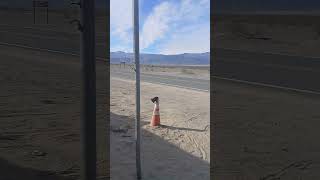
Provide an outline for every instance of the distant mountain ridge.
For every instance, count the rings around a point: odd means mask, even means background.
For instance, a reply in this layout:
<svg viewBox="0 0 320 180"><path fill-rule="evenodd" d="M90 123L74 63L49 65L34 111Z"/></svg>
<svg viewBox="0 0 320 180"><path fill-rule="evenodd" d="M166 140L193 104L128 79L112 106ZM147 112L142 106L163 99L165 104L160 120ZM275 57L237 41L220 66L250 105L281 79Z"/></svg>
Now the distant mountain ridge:
<svg viewBox="0 0 320 180"><path fill-rule="evenodd" d="M143 64L164 65L209 65L210 63L210 54L211 53L208 52L204 53L188 53L173 55L153 54L146 54L144 53L140 54L140 63ZM128 53L120 51L116 51L118 52L112 52L110 53L111 63L119 64L120 62L133 63L133 53Z"/></svg>

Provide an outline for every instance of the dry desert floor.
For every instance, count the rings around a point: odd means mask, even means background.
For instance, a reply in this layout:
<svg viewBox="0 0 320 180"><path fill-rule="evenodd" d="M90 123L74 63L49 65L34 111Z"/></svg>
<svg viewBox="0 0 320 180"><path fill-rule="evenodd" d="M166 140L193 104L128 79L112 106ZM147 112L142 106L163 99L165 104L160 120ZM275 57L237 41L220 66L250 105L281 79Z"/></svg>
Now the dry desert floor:
<svg viewBox="0 0 320 180"><path fill-rule="evenodd" d="M141 87L141 118L142 130L141 143L142 169L143 177L147 179L191 179L201 179L206 180L210 178L210 172L209 168L210 158L210 94L206 92L202 92L142 82ZM131 180L135 179L135 145L134 136L135 104L135 82L116 78L111 78L111 145L111 179L126 179ZM160 102L160 110L161 126L151 128L149 124L152 116L153 104L150 99L158 95Z"/></svg>

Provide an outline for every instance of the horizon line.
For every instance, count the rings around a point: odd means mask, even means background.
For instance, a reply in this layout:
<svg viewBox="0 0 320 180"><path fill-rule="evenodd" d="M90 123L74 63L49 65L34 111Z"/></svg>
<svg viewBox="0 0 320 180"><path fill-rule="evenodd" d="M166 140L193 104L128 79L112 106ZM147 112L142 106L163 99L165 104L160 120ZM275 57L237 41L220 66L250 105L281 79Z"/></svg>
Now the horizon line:
<svg viewBox="0 0 320 180"><path fill-rule="evenodd" d="M157 55L176 55L191 54L201 54L210 53L210 51L205 51L207 52L190 52L180 53L172 54L156 53L140 52L140 54L144 54ZM120 51L110 51L110 53L115 53L119 52L129 54L133 54L133 52L129 52L118 50Z"/></svg>

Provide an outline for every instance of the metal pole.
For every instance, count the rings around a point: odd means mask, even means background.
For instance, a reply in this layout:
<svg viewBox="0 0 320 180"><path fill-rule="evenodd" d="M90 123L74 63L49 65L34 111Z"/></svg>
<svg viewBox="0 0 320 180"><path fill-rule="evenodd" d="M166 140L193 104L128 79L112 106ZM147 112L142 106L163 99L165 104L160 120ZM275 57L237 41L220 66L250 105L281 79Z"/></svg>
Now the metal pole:
<svg viewBox="0 0 320 180"><path fill-rule="evenodd" d="M135 137L136 139L136 163L137 179L140 180L141 178L141 168L140 149L140 72L139 53L139 1L137 0L133 0L133 19L134 35L133 40L134 38L134 53L136 68L136 119L135 123L136 129Z"/></svg>
<svg viewBox="0 0 320 180"><path fill-rule="evenodd" d="M82 160L83 158L81 176L82 180L96 180L96 80L95 57L95 5L93 0L81 0L81 53L81 64L83 84L82 85L83 90L82 111L82 125L81 129L82 145Z"/></svg>

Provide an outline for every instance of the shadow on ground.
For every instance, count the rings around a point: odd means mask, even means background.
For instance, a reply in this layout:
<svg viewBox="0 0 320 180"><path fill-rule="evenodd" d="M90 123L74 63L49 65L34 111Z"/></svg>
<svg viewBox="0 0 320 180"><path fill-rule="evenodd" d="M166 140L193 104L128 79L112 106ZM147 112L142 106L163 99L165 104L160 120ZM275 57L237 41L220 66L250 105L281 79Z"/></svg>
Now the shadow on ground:
<svg viewBox="0 0 320 180"><path fill-rule="evenodd" d="M143 179L150 179L154 180L161 179L168 179L172 180L179 179L189 180L193 179L202 180L208 180L210 176L209 167L209 163L202 160L184 151L175 145L148 131L142 128L141 139L142 174ZM113 180L120 179L124 180L135 179L135 152L134 129L134 119L129 117L111 113L111 139L111 151L111 177ZM119 131L119 129L124 129L123 131ZM116 128L116 132L112 130ZM123 142L123 146L119 145Z"/></svg>
<svg viewBox="0 0 320 180"><path fill-rule="evenodd" d="M178 127L165 125L161 125L158 127L160 127L172 130L176 130L189 131L201 132L205 132L207 129L207 127L203 129L198 129L190 128ZM147 121L145 124L149 124Z"/></svg>
<svg viewBox="0 0 320 180"><path fill-rule="evenodd" d="M70 180L73 178L69 178L56 175L55 172L46 171L42 171L25 167L19 166L12 163L6 160L0 158L0 166L1 172L0 179L3 180L16 180L21 179L44 180L42 179L51 180Z"/></svg>

